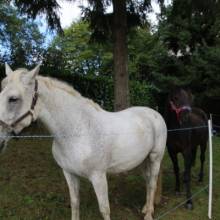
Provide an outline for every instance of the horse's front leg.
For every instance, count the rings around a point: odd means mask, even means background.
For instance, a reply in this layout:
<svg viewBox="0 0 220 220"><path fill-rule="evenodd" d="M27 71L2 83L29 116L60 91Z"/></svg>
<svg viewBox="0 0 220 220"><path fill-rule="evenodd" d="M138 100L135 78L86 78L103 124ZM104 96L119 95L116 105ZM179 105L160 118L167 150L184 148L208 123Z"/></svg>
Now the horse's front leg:
<svg viewBox="0 0 220 220"><path fill-rule="evenodd" d="M175 188L176 194L180 194L180 183L179 172L179 168L177 155L176 151L175 153L172 148L168 147L168 152L173 164L173 168L176 180L175 184Z"/></svg>
<svg viewBox="0 0 220 220"><path fill-rule="evenodd" d="M80 219L79 210L79 181L78 177L63 170L64 175L66 179L69 189L71 205L72 218L70 219L74 220L78 220Z"/></svg>
<svg viewBox="0 0 220 220"><path fill-rule="evenodd" d="M199 182L202 182L203 181L204 173L204 168L205 154L206 149L207 145L206 147L207 143L205 142L204 142L200 145L201 153L200 157L201 165L199 176Z"/></svg>
<svg viewBox="0 0 220 220"><path fill-rule="evenodd" d="M183 156L184 156L184 168L185 166L184 175L184 181L186 188L186 199L187 197L186 208L188 209L192 209L193 207L192 199L191 196L192 196L191 193L191 174L192 158L192 154L189 152L185 152Z"/></svg>
<svg viewBox="0 0 220 220"><path fill-rule="evenodd" d="M96 172L90 176L90 181L91 181L96 194L99 206L99 208L104 220L110 220L110 211L108 195L108 186L107 182L106 173Z"/></svg>

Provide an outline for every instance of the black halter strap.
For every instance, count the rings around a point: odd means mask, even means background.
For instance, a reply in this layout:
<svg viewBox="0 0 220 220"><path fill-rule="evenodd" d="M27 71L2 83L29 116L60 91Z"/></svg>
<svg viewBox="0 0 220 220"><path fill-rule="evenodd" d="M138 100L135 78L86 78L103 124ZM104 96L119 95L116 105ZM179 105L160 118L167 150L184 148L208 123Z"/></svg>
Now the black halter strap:
<svg viewBox="0 0 220 220"><path fill-rule="evenodd" d="M32 118L32 123L34 119L34 117L33 112L37 102L38 98L38 82L36 79L35 82L34 95L33 97L30 110L29 110L18 118L16 121L9 125L10 124L5 123L5 122L0 120L0 125L1 125L12 130L16 127L16 125L26 118L26 117L31 116Z"/></svg>

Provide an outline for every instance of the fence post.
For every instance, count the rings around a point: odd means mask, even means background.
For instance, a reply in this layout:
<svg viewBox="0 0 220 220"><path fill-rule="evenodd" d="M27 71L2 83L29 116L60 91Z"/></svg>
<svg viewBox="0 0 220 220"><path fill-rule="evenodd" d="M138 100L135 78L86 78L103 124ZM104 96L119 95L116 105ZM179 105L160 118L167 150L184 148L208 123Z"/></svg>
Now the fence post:
<svg viewBox="0 0 220 220"><path fill-rule="evenodd" d="M213 185L213 157L212 140L212 121L210 118L208 121L209 143L209 195L208 212L208 218L211 219L212 219L212 197L213 189L212 191Z"/></svg>

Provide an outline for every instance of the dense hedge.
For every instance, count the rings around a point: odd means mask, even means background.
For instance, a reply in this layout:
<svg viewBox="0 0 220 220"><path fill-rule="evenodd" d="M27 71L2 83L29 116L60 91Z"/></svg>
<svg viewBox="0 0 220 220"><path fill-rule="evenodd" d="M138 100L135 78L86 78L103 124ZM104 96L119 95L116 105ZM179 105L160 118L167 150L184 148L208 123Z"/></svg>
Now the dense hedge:
<svg viewBox="0 0 220 220"><path fill-rule="evenodd" d="M114 97L113 90L113 79L109 77L101 76L90 76L74 74L69 72L64 72L60 70L55 72L52 68L46 68L42 67L40 73L40 74L57 78L66 82L71 85L77 90L84 96L89 98L101 105L104 109L112 111L113 109ZM131 106L149 106L153 108L159 107L159 110L163 115L165 103L167 95L166 93L160 92L154 87L144 82L130 80L130 100ZM219 114L219 100L213 99L210 97L206 97L205 101L202 102L201 106L207 113L211 112L212 113ZM5 72L4 65L0 63L0 80L5 76ZM220 124L220 118L216 123Z"/></svg>
<svg viewBox="0 0 220 220"><path fill-rule="evenodd" d="M48 75L59 79L69 83L71 85L84 96L89 98L101 105L104 109L113 111L114 95L113 80L111 77L99 76L90 76L74 74L67 72L62 73L62 74L51 71L48 71L48 69L43 69L42 72L43 75ZM157 91L153 86L143 83L136 81L130 81L130 100L131 106L145 106L156 107L156 102L154 96Z"/></svg>

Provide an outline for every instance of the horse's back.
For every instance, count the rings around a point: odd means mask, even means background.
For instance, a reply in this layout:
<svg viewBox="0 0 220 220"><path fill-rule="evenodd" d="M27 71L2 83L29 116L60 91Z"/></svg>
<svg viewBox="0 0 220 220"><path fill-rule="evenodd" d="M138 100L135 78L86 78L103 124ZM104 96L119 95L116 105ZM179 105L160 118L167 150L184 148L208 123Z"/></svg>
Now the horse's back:
<svg viewBox="0 0 220 220"><path fill-rule="evenodd" d="M148 154L154 151L161 157L162 157L164 151L166 140L166 126L164 121L161 115L157 112L152 109L144 107L133 107L113 114L115 118L110 121L114 124L115 123L119 125L114 128L118 133L118 135L114 137L112 149L112 159L111 164L109 168L109 172L119 172L131 169L135 167L141 163L146 158Z"/></svg>
<svg viewBox="0 0 220 220"><path fill-rule="evenodd" d="M114 115L117 122L121 123L121 125L126 125L131 128L132 127L138 126L139 128L141 127L144 129L149 130L149 129L153 132L153 136L157 136L161 134L162 133L166 133L167 131L165 122L163 118L160 114L160 113L148 107L131 107L129 108L115 113L111 113ZM120 125L118 128L120 129Z"/></svg>
<svg viewBox="0 0 220 220"><path fill-rule="evenodd" d="M151 108L147 107L132 107L125 110L123 111L126 111L131 112L139 117L140 117L141 120L143 120L143 122L150 124L155 133L156 136L158 132L166 132L166 126L165 122L163 118L160 114L160 113Z"/></svg>

